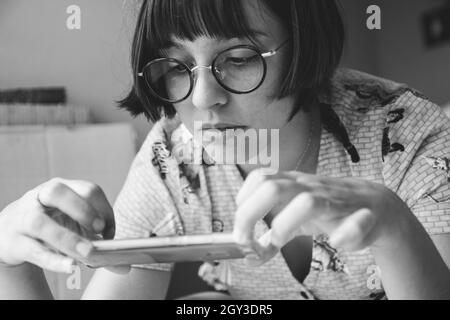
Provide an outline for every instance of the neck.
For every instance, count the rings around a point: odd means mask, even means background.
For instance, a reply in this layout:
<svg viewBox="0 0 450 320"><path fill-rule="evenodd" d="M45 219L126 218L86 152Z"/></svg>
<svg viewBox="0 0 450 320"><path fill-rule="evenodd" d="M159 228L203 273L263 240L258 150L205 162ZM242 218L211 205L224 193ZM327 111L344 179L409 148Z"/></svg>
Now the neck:
<svg viewBox="0 0 450 320"><path fill-rule="evenodd" d="M319 105L311 107L309 112L305 112L301 111L296 114L293 119L280 129L279 134L279 171L292 171L296 170L308 173L315 173L316 171L320 144L321 126ZM251 171L260 167L256 165L240 165L239 168L244 177L248 175ZM298 162L302 156L301 163Z"/></svg>

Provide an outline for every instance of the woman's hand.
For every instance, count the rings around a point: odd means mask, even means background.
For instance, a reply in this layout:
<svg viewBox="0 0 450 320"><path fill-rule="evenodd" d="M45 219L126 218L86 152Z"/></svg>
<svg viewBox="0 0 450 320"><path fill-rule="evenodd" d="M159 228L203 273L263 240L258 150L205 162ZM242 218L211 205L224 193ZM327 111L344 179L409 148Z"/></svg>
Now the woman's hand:
<svg viewBox="0 0 450 320"><path fill-rule="evenodd" d="M298 172L286 172L275 175L268 175L261 169L251 173L246 180L236 199L238 206L235 218L234 235L240 243L253 246L259 256L248 258L249 262L257 264L266 261L275 255L281 247L300 234L313 234L324 233L330 236L330 244L335 247L339 247L352 251L361 250L369 246L382 246L388 243L389 234L397 232L403 228L407 219L411 218L411 212L404 202L394 193L383 185L363 180L351 178L335 178L306 174ZM254 239L253 230L257 221L267 216L272 221L270 230L259 239Z"/></svg>
<svg viewBox="0 0 450 320"><path fill-rule="evenodd" d="M93 247L88 239L99 239L98 234L102 234L105 239L113 239L115 231L115 225L113 211L104 193L98 186L86 181L67 180L56 178L43 184L28 192L21 198L7 206L0 214L0 262L11 266L29 262L51 271L71 273L74 259L86 256Z"/></svg>

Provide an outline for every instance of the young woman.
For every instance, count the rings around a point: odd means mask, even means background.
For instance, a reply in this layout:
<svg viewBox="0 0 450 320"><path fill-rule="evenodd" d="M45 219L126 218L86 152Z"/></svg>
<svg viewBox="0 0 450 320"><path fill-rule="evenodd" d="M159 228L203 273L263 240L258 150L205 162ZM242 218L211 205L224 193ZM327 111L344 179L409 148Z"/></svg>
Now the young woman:
<svg viewBox="0 0 450 320"><path fill-rule="evenodd" d="M377 299L437 299L450 297L450 186L449 181L450 123L438 107L409 87L352 70L337 69L343 47L343 28L337 5L331 0L192 0L149 0L143 2L138 19L132 52L134 84L130 94L122 103L134 116L143 113L155 123L133 164L113 211L100 188L88 182L54 179L35 188L0 213L0 277L3 297L32 298L51 297L40 267L56 271L66 271L76 259L90 250L89 238L100 232L107 238L144 237L233 231L239 242L252 244L259 255L250 258L203 265L198 272L205 280L238 299ZM196 164L185 161L186 153L195 152L195 134L213 132L225 135L229 129L244 132L267 129L278 132L278 170L276 174L248 161L236 164L213 162ZM99 269L85 292L84 298L165 298L172 264L132 266L126 275ZM55 213L65 226L51 218ZM49 246L57 249L65 255L50 251Z"/></svg>

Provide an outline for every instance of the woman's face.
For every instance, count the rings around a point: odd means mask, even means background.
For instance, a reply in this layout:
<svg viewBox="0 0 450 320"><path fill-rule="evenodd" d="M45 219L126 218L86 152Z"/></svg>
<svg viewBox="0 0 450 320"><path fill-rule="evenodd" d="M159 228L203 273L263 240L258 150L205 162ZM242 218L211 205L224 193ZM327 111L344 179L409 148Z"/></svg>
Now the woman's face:
<svg viewBox="0 0 450 320"><path fill-rule="evenodd" d="M283 127L287 122L293 106L293 98L289 97L278 100L276 98L283 80L284 68L287 59L289 43L287 43L273 56L266 58L267 70L265 80L257 90L247 94L234 94L221 87L209 69L201 68L196 70L196 81L191 95L185 101L173 104L181 120L190 132L194 134L194 121L202 121L205 132L210 126L223 128L244 127L259 129L278 129ZM253 45L248 39L218 39L201 36L192 41L174 39L175 45L166 50L166 56L183 61L189 65L204 66L210 66L213 60L218 53L233 46L245 44ZM245 1L245 8L249 21L250 27L258 33L256 37L261 52L266 52L278 48L286 39L287 33L282 23L266 8L256 0Z"/></svg>

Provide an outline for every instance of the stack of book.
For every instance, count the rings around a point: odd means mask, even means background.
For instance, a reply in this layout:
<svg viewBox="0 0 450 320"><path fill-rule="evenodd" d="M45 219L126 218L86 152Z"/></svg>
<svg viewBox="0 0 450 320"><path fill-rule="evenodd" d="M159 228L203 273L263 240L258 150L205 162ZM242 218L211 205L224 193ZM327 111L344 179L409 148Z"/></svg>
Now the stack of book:
<svg viewBox="0 0 450 320"><path fill-rule="evenodd" d="M0 126L21 125L71 125L87 123L90 121L89 111L86 107L66 105L66 92L64 87L49 87L45 88L21 88L4 90L0 90Z"/></svg>
<svg viewBox="0 0 450 320"><path fill-rule="evenodd" d="M0 126L23 125L73 125L86 123L90 122L89 110L85 107L78 106L56 105L19 104L0 104Z"/></svg>
<svg viewBox="0 0 450 320"><path fill-rule="evenodd" d="M0 90L0 103L14 103L37 104L66 104L66 93L65 88L61 87L50 87L48 88L20 88L16 89Z"/></svg>

